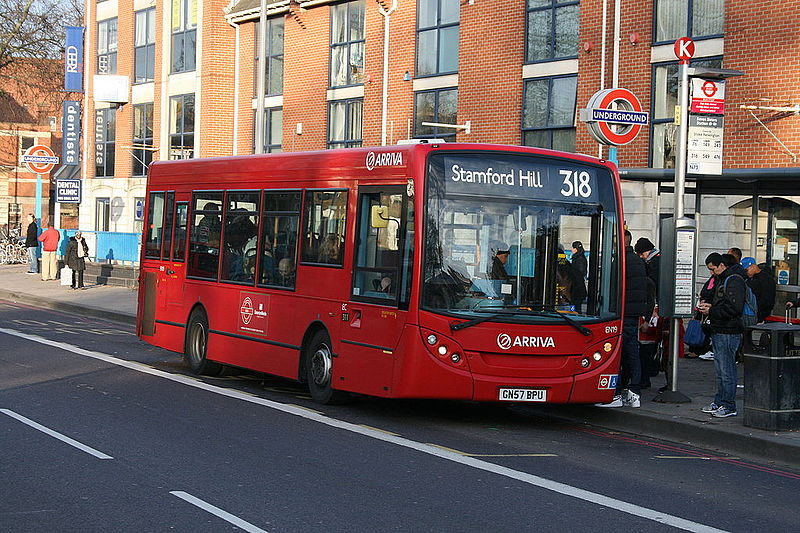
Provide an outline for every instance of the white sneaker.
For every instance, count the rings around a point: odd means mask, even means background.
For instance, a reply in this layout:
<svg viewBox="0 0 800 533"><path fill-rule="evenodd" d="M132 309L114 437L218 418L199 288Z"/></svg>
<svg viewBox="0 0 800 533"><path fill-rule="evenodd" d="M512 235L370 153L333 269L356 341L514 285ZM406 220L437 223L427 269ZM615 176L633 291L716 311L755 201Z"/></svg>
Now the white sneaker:
<svg viewBox="0 0 800 533"><path fill-rule="evenodd" d="M627 407L638 408L640 407L640 395L632 392L633 391L626 391L626 393L623 397L622 402L623 400L623 405Z"/></svg>
<svg viewBox="0 0 800 533"><path fill-rule="evenodd" d="M608 403L596 403L595 406L598 407L613 408L622 407L624 404L622 395L615 395L612 401Z"/></svg>
<svg viewBox="0 0 800 533"><path fill-rule="evenodd" d="M714 353L711 351L710 351L705 354L704 354L697 356L701 359L706 360L713 360L714 358Z"/></svg>

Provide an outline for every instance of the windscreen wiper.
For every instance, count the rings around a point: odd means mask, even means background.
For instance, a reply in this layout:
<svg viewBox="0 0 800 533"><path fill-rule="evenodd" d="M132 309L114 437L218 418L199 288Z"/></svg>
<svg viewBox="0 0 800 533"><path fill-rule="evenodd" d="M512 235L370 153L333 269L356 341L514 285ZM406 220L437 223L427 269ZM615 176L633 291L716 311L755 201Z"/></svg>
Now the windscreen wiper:
<svg viewBox="0 0 800 533"><path fill-rule="evenodd" d="M538 305L535 307L540 307L544 311L549 311L549 313L535 313L539 316L544 316L548 317L553 316L558 316L585 336L589 336L592 335L592 331L579 323L565 314L558 311L553 305Z"/></svg>
<svg viewBox="0 0 800 533"><path fill-rule="evenodd" d="M566 315L559 312L554 308L548 309L551 313L532 311L524 306L510 305L503 308L506 309L515 309L511 312L506 311L493 313L463 322L459 323L451 323L449 328L453 331L464 329L469 327L507 315L516 315L533 316L549 318L549 317L558 316L585 336L590 336L593 331L581 325Z"/></svg>

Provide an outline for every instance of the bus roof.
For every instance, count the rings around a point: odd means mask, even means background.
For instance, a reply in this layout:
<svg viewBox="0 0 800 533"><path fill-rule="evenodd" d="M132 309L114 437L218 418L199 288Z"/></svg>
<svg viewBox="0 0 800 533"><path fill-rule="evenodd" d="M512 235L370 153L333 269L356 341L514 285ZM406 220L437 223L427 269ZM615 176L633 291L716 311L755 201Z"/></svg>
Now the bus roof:
<svg viewBox="0 0 800 533"><path fill-rule="evenodd" d="M154 161L149 168L149 181L166 184L175 180L191 179L196 185L201 185L205 178L213 178L214 182L249 176L260 179L267 178L264 174L264 168L276 179L302 171L307 178L312 180L348 177L356 170L372 173L377 178L410 176L408 167L423 163L427 154L436 151L489 151L522 153L545 156L566 158L589 164L607 166L616 170L613 164L587 155L523 146L469 143L437 143L404 144L372 147L346 148L329 150L305 151L160 161Z"/></svg>

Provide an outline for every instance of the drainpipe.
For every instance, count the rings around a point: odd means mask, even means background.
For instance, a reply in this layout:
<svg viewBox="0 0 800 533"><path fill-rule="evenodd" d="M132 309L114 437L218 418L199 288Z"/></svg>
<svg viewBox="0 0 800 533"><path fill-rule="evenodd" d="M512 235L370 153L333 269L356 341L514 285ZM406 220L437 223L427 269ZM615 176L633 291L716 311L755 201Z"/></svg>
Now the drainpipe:
<svg viewBox="0 0 800 533"><path fill-rule="evenodd" d="M266 52L267 0L261 0L260 8L259 31L259 55L257 79L257 102L255 124L255 149L254 153L259 154L264 153L264 136L265 132L264 115L264 101L266 66Z"/></svg>
<svg viewBox="0 0 800 533"><path fill-rule="evenodd" d="M381 145L384 146L387 144L387 125L388 103L388 65L389 43L390 16L397 8L397 0L392 0L391 7L387 10L379 5L379 12L384 18L384 36L383 59L383 77L382 100L381 127Z"/></svg>
<svg viewBox="0 0 800 533"><path fill-rule="evenodd" d="M240 67L240 24L229 19L228 20L229 25L235 29L235 46L234 69L234 99L232 145L232 155L238 155L239 116L239 111Z"/></svg>

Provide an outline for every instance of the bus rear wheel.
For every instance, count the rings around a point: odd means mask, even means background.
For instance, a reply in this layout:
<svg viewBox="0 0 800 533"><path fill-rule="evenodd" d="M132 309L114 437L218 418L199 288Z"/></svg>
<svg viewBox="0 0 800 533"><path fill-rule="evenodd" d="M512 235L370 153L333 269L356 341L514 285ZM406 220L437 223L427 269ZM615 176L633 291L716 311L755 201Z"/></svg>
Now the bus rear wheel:
<svg viewBox="0 0 800 533"><path fill-rule="evenodd" d="M222 364L207 360L208 330L208 320L204 311L200 310L194 310L190 316L187 328L184 355L184 362L189 369L194 373L200 375L218 375L222 369Z"/></svg>
<svg viewBox="0 0 800 533"><path fill-rule="evenodd" d="M332 382L333 354L330 338L326 331L320 330L315 333L308 346L306 356L306 378L311 396L315 402L323 404L332 404L339 403L346 399L346 393L332 389Z"/></svg>

